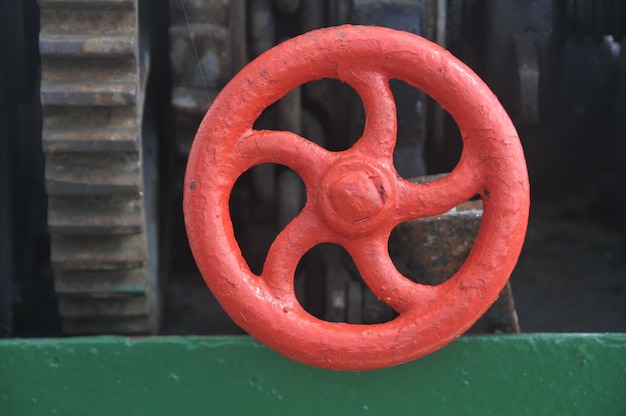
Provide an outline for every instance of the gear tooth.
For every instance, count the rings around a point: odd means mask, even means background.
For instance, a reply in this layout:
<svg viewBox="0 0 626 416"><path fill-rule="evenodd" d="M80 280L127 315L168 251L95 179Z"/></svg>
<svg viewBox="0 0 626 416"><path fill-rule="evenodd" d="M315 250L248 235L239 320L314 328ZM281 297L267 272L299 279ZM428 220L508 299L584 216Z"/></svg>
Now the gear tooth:
<svg viewBox="0 0 626 416"><path fill-rule="evenodd" d="M67 271L61 270L57 270L55 277L55 287L56 291L59 296L87 296L97 294L101 296L120 296L124 295L135 296L142 296L148 289L146 285L147 276L142 268L136 268L134 269L94 270L71 270Z"/></svg>
<svg viewBox="0 0 626 416"><path fill-rule="evenodd" d="M133 33L99 34L95 34L88 32L56 33L55 31L44 31L40 33L39 47L41 56L69 56L78 55L100 57L126 55L133 56L135 46Z"/></svg>
<svg viewBox="0 0 626 416"><path fill-rule="evenodd" d="M62 152L68 153L77 152L139 152L138 126L135 106L115 106L111 107L101 106L48 106L46 110L46 115L43 125L43 145L44 151L49 153Z"/></svg>
<svg viewBox="0 0 626 416"><path fill-rule="evenodd" d="M104 333L139 334L155 332L158 322L158 298L156 277L151 271L148 244L146 210L143 185L140 118L143 112L143 81L138 55L137 0L40 0L41 29L39 43L42 62L41 99L44 111L43 130L43 146L46 156L45 180L48 197L48 220L51 237L51 259L63 328L67 334L93 334Z"/></svg>
<svg viewBox="0 0 626 416"><path fill-rule="evenodd" d="M122 318L108 317L102 317L100 316L94 319L86 318L65 318L62 324L63 331L68 334L81 335L91 335L109 333L128 335L147 334L154 332L154 322L145 316L126 316Z"/></svg>
<svg viewBox="0 0 626 416"><path fill-rule="evenodd" d="M59 298L59 310L62 316L72 319L86 319L90 318L97 319L101 317L120 318L127 316L144 316L149 314L150 306L146 298L141 296L137 297L98 297L97 295L89 296L63 296Z"/></svg>
<svg viewBox="0 0 626 416"><path fill-rule="evenodd" d="M119 152L117 153L47 153L46 158L45 178L48 194L69 195L139 195L142 189L141 162L139 152Z"/></svg>
<svg viewBox="0 0 626 416"><path fill-rule="evenodd" d="M91 235L83 236L68 236L53 234L51 238L52 242L51 257L53 268L57 270L105 270L124 269L132 267L141 267L146 261L145 245L141 234L130 235L96 236Z"/></svg>
<svg viewBox="0 0 626 416"><path fill-rule="evenodd" d="M49 230L53 233L59 235L99 235L122 234L140 234L144 228L141 209L143 200L138 196L78 196L51 195L48 202L49 213L48 220Z"/></svg>

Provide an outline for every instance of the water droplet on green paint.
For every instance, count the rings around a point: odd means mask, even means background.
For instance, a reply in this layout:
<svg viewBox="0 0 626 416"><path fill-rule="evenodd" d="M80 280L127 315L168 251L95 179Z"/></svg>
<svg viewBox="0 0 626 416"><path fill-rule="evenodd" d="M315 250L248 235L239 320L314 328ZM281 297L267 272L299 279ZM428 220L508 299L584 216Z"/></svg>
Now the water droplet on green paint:
<svg viewBox="0 0 626 416"><path fill-rule="evenodd" d="M50 368L57 368L60 366L60 362L58 358L56 357L51 357L47 359L47 362Z"/></svg>
<svg viewBox="0 0 626 416"><path fill-rule="evenodd" d="M261 377L257 376L252 376L248 381L248 385L253 388L254 388L259 391L263 390L263 381Z"/></svg>
<svg viewBox="0 0 626 416"><path fill-rule="evenodd" d="M283 398L284 397L280 394L274 389L272 389L271 392L271 394L279 400L282 400Z"/></svg>

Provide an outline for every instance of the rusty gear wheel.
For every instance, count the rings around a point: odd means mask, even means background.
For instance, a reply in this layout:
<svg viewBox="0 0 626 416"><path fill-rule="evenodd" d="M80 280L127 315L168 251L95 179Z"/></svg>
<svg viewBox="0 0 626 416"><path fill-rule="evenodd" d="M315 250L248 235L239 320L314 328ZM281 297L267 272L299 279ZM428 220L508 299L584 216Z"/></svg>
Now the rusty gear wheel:
<svg viewBox="0 0 626 416"><path fill-rule="evenodd" d="M40 48L42 63L41 99L44 111L43 144L46 161L45 179L48 198L48 224L51 237L51 260L55 276L55 285L63 329L66 334L87 334L106 333L135 334L155 332L158 325L159 307L158 296L156 228L154 205L154 170L156 163L151 153L149 136L142 129L144 98L148 64L139 45L138 0L40 0L41 25Z"/></svg>

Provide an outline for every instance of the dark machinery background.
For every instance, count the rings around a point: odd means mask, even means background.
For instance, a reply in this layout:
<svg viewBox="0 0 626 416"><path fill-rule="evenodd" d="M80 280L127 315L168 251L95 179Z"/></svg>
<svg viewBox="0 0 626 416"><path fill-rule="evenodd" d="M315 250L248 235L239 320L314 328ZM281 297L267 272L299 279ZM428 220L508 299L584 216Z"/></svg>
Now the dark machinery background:
<svg viewBox="0 0 626 416"><path fill-rule="evenodd" d="M181 211L182 175L195 127L219 90L245 63L280 41L315 28L346 23L387 26L419 34L445 46L477 72L495 92L515 122L526 153L532 189L531 220L526 246L511 282L522 331L626 331L626 67L624 35L626 8L620 0L518 0L505 2L493 0L334 0L322 1L290 0L182 0L22 1L0 0L0 336L51 336L94 333L238 333L238 329L221 312L196 271L186 243ZM274 235L296 214L306 198L296 174L280 166L262 165L244 174L232 194L231 211L242 250L252 269L258 271ZM300 87L265 112L256 126L292 130L335 151L349 146L358 137L364 118L357 95L337 81L323 80ZM398 170L405 178L449 172L458 158L460 143L455 125L446 113L424 94L396 81L391 85L398 104L399 136L395 159ZM296 282L308 311L333 320L382 321L393 316L359 285L358 272L338 247L323 247L304 257ZM364 310L357 312L328 295L344 291L349 301L355 292ZM112 180L85 179L84 170L100 170ZM110 16L124 16L105 37ZM76 139L77 126L94 130L85 138ZM94 71L84 83L75 76L85 69ZM509 327L495 325L485 332L509 332ZM390 243L390 250L407 243L399 237ZM89 50L85 38L106 46ZM98 142L98 125L110 129ZM125 81L136 89L122 90ZM327 276L315 281L309 275Z"/></svg>

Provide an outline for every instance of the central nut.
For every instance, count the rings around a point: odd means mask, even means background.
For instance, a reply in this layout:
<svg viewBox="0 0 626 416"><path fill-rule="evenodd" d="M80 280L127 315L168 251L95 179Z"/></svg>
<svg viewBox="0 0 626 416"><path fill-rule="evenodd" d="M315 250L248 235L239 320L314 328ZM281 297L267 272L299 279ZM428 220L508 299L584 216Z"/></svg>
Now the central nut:
<svg viewBox="0 0 626 416"><path fill-rule="evenodd" d="M335 214L352 223L362 223L377 215L385 205L386 195L381 179L376 175L372 175L362 171L351 172L339 178L329 187L328 192L331 205Z"/></svg>
<svg viewBox="0 0 626 416"><path fill-rule="evenodd" d="M319 182L319 191L316 196L316 205L322 218L335 232L351 237L362 235L372 232L382 226L392 217L396 203L396 188L389 167L380 164L375 160L365 158L359 155L353 155L348 157L341 158L326 171Z"/></svg>

